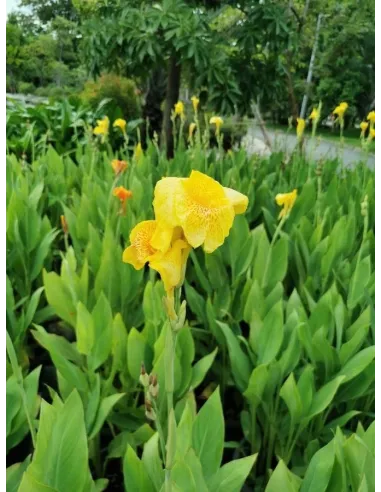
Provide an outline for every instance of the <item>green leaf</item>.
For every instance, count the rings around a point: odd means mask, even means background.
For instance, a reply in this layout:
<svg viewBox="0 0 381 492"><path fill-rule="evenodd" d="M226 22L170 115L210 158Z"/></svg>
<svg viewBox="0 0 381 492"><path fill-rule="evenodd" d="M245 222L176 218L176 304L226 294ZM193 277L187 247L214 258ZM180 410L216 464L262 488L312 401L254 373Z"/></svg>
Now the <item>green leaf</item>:
<svg viewBox="0 0 381 492"><path fill-rule="evenodd" d="M218 347L216 347L214 351L199 360L192 368L192 373L191 388L194 390L201 384L204 379L206 374L212 365L216 355L218 351Z"/></svg>
<svg viewBox="0 0 381 492"><path fill-rule="evenodd" d="M193 424L192 436L193 448L201 463L205 478L212 476L219 469L223 453L224 435L224 420L220 397L219 388L217 388L198 413Z"/></svg>
<svg viewBox="0 0 381 492"><path fill-rule="evenodd" d="M123 466L124 484L126 492L155 492L155 488L152 483L143 462L138 458L135 452L129 444L123 461Z"/></svg>
<svg viewBox="0 0 381 492"><path fill-rule="evenodd" d="M266 487L265 492L298 492L302 481L298 476L294 474L290 471L282 460L280 460L271 475L268 483Z"/></svg>
<svg viewBox="0 0 381 492"><path fill-rule="evenodd" d="M236 459L222 466L212 478L208 482L209 490L215 492L239 492L241 491L245 481L251 470L256 460L258 455L255 454L241 459Z"/></svg>
<svg viewBox="0 0 381 492"><path fill-rule="evenodd" d="M176 461L171 474L171 478L177 488L178 491L185 492L209 492L204 479L200 461L195 454L194 450L190 448L183 460Z"/></svg>
<svg viewBox="0 0 381 492"><path fill-rule="evenodd" d="M332 401L341 383L345 380L345 376L340 376L340 375L322 387L317 391L313 397L312 401L307 418L310 419L324 411L328 407Z"/></svg>
<svg viewBox="0 0 381 492"><path fill-rule="evenodd" d="M365 289L369 282L371 271L371 263L370 256L365 257L356 266L354 274L351 279L349 287L349 291L347 303L349 309L354 309L364 296Z"/></svg>
<svg viewBox="0 0 381 492"><path fill-rule="evenodd" d="M266 276L263 280L263 287L267 288L271 288L275 286L278 282L282 282L287 272L288 260L288 240L286 236L281 236L272 248L271 248L269 260L269 265L267 271Z"/></svg>
<svg viewBox="0 0 381 492"><path fill-rule="evenodd" d="M303 481L301 487L300 492L325 492L330 480L335 458L333 446L333 440L330 443L318 451L313 457L308 467Z"/></svg>
<svg viewBox="0 0 381 492"><path fill-rule="evenodd" d="M128 336L127 353L127 360L128 368L129 372L134 380L138 382L141 370L141 364L143 363L147 364L146 357L146 343L144 335L136 330L135 328L132 328Z"/></svg>
<svg viewBox="0 0 381 492"><path fill-rule="evenodd" d="M177 428L177 438L176 455L176 459L181 459L185 456L192 444L192 430L194 418L192 406L188 399L187 401L181 417L179 424Z"/></svg>
<svg viewBox="0 0 381 492"><path fill-rule="evenodd" d="M248 386L245 392L244 391L244 396L250 401L250 405L257 407L262 401L262 396L267 383L268 377L269 376L268 371L266 365L258 365L252 372L250 377Z"/></svg>
<svg viewBox="0 0 381 492"><path fill-rule="evenodd" d="M16 463L12 465L6 469L6 492L18 492L21 481L24 473L30 462L30 455L21 463Z"/></svg>
<svg viewBox="0 0 381 492"><path fill-rule="evenodd" d="M142 456L142 461L145 468L150 478L156 489L159 491L164 482L164 474L163 465L159 453L159 435L157 432L145 443Z"/></svg>
<svg viewBox="0 0 381 492"><path fill-rule="evenodd" d="M90 355L94 342L94 327L93 320L91 315L86 308L81 302L78 302L77 307L76 331L77 341L77 348L80 353L86 355Z"/></svg>
<svg viewBox="0 0 381 492"><path fill-rule="evenodd" d="M295 381L294 375L292 372L285 382L280 390L280 396L285 402L287 406L290 413L291 419L292 424L294 425L299 422L302 415L302 403L301 396Z"/></svg>
<svg viewBox="0 0 381 492"><path fill-rule="evenodd" d="M274 360L280 349L283 341L284 332L283 319L283 302L279 301L270 311L265 318L259 334L257 351L258 357L258 363L263 364L269 363Z"/></svg>
<svg viewBox="0 0 381 492"><path fill-rule="evenodd" d="M241 348L239 342L237 338L232 332L230 328L227 324L217 321L224 334L226 339L231 363L233 376L236 383L240 391L243 392L247 387L250 376L252 369L250 361L248 357Z"/></svg>
<svg viewBox="0 0 381 492"><path fill-rule="evenodd" d="M70 293L60 277L54 272L47 273L44 269L43 274L43 279L46 297L50 305L53 306L58 316L64 320L72 326L75 326L76 314L75 306Z"/></svg>
<svg viewBox="0 0 381 492"><path fill-rule="evenodd" d="M338 377L342 377L344 382L347 382L354 378L359 374L363 372L374 359L375 357L375 346L371 346L364 349L352 357L344 366L339 372Z"/></svg>
<svg viewBox="0 0 381 492"><path fill-rule="evenodd" d="M124 393L121 393L112 395L106 397L102 400L96 416L96 419L89 436L89 440L93 438L97 435L115 404L124 396Z"/></svg>

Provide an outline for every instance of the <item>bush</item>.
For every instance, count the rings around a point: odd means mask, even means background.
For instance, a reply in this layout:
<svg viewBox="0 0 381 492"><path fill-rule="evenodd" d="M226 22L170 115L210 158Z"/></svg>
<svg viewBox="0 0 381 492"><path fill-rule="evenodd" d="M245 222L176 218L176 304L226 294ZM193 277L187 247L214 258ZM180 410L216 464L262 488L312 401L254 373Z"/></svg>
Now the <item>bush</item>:
<svg viewBox="0 0 381 492"><path fill-rule="evenodd" d="M134 81L114 74L103 74L98 80L86 82L84 90L81 94L81 97L84 102L89 103L92 109L96 109L103 99L111 99L114 105L114 113L110 119L114 117L123 116L127 121L139 118L141 114L141 105L137 95L137 88Z"/></svg>
<svg viewBox="0 0 381 492"><path fill-rule="evenodd" d="M27 82L20 82L18 86L18 91L22 94L26 94L26 95L30 94L34 94L36 92L36 88L33 83Z"/></svg>

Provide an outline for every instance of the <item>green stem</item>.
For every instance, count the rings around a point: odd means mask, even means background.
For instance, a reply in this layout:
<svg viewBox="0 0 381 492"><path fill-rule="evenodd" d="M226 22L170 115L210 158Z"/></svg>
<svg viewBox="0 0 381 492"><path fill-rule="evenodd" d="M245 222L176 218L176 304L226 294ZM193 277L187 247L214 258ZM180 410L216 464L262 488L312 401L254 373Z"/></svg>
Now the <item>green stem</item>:
<svg viewBox="0 0 381 492"><path fill-rule="evenodd" d="M159 436L160 445L161 449L163 462L165 461L165 455L166 457L165 450L165 438L162 426L161 425L160 421L158 408L155 400L152 400L152 405L156 415L155 423Z"/></svg>

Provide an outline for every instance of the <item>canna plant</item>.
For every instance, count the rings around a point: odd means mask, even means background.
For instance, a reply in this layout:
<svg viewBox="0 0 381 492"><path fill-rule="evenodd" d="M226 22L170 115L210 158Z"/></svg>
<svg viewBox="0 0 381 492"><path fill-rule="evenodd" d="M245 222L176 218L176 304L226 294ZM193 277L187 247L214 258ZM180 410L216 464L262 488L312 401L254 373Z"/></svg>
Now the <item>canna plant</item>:
<svg viewBox="0 0 381 492"><path fill-rule="evenodd" d="M135 269L142 269L147 261L151 269L158 271L163 282L166 296L163 300L168 319L165 326L165 343L162 360L165 366L155 366L149 379L143 365L140 379L145 389L145 400L146 416L156 423L165 469L164 486L166 491L183 490L190 478L197 483L196 487L207 490L207 485L216 490L229 480L231 491L240 489L255 460L255 456L231 463L220 469L223 446L223 419L219 391L215 391L193 422L189 408L184 410L177 428L174 401L176 370L176 346L185 328L186 312L186 303L181 301L181 288L184 281L187 259L191 249L203 246L206 253L211 253L222 245L232 226L235 214L245 213L249 198L234 190L223 187L213 179L197 171L192 171L189 178L164 178L156 184L154 202L155 220L141 222L132 231L130 237L131 245L123 252L123 261L132 264ZM137 457L128 450L124 461L126 490L136 490L137 483L129 477L139 469L139 481L144 477L147 490L155 490L150 481L149 470L144 471L144 453L141 465L137 465ZM155 489L160 490L162 479L155 475ZM165 438L162 423L164 406L167 433ZM158 399L160 387L165 389L166 399ZM206 448L209 433L213 442ZM213 419L212 425L208 425L209 418ZM179 454L177 445L182 450Z"/></svg>

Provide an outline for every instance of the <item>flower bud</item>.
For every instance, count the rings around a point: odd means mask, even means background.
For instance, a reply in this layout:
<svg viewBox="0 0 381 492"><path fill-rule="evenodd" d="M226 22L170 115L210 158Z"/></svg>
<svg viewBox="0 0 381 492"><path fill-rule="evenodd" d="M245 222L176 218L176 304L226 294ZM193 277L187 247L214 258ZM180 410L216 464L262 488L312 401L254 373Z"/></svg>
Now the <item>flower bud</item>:
<svg viewBox="0 0 381 492"><path fill-rule="evenodd" d="M361 204L361 215L365 217L368 213L368 195L366 195L363 202Z"/></svg>
<svg viewBox="0 0 381 492"><path fill-rule="evenodd" d="M155 374L151 374L149 378L149 395L153 397L152 398L156 399L158 395L159 391L159 386L158 382L157 377Z"/></svg>
<svg viewBox="0 0 381 492"><path fill-rule="evenodd" d="M144 363L142 363L141 366L141 371L139 379L140 382L144 388L147 388L149 384L149 377L145 369Z"/></svg>
<svg viewBox="0 0 381 492"><path fill-rule="evenodd" d="M186 301L184 300L180 306L179 315L174 327L173 326L174 331L179 331L184 326L186 315Z"/></svg>

